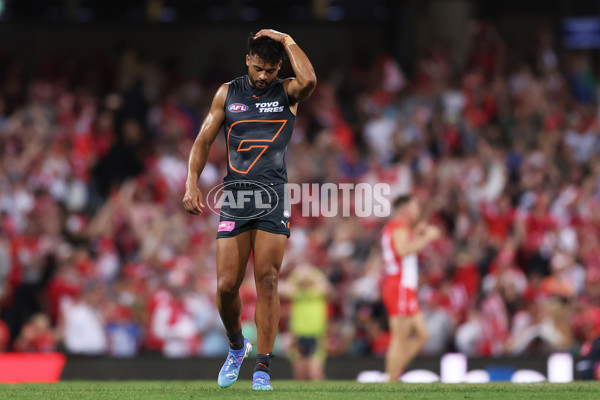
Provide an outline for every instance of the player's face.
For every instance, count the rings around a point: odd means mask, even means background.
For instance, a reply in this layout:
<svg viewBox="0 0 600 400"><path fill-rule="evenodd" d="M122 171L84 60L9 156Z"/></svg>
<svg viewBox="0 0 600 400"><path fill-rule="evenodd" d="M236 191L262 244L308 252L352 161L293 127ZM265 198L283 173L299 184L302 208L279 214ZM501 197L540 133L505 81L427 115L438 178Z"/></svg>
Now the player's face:
<svg viewBox="0 0 600 400"><path fill-rule="evenodd" d="M408 205L408 210L411 221L414 222L418 221L420 217L421 211L419 202L415 199L413 199L415 198L411 199Z"/></svg>
<svg viewBox="0 0 600 400"><path fill-rule="evenodd" d="M274 64L266 62L256 55L248 56L247 54L246 59L246 63L248 67L248 75L252 86L259 89L265 89L277 76L277 74L281 66L281 62Z"/></svg>

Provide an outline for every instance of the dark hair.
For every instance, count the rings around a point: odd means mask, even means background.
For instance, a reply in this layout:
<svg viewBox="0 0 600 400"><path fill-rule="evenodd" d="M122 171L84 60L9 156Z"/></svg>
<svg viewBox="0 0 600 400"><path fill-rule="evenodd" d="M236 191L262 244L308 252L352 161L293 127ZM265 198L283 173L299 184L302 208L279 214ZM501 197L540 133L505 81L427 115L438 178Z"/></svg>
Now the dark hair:
<svg viewBox="0 0 600 400"><path fill-rule="evenodd" d="M412 197L410 194L404 194L406 195L401 195L395 198L393 202L394 209L396 209L406 204L411 201Z"/></svg>
<svg viewBox="0 0 600 400"><path fill-rule="evenodd" d="M248 48L248 53L250 56L254 55L271 64L277 64L286 59L286 53L283 44L272 39L270 37L262 36L258 38L254 39L255 33L250 33L247 46Z"/></svg>

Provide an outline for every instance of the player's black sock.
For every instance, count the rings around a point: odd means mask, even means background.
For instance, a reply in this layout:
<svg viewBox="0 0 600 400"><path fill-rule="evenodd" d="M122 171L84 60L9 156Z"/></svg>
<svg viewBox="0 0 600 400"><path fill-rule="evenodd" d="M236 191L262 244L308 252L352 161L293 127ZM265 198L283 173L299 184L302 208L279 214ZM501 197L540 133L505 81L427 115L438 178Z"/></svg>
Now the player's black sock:
<svg viewBox="0 0 600 400"><path fill-rule="evenodd" d="M240 331L233 335L228 335L229 344L231 349L235 350L239 350L243 348L244 344L244 337L242 333L242 329Z"/></svg>
<svg viewBox="0 0 600 400"><path fill-rule="evenodd" d="M270 365L271 359L275 356L271 353L267 353L269 354L257 354L257 358L256 360L254 372L261 371L268 373L270 373Z"/></svg>

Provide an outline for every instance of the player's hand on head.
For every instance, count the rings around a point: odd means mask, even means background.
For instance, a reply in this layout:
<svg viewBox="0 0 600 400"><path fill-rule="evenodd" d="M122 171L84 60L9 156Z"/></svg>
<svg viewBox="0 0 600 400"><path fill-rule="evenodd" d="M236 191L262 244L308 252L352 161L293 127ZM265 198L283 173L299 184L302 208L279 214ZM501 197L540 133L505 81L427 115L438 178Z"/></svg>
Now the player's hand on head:
<svg viewBox="0 0 600 400"><path fill-rule="evenodd" d="M183 203L185 210L189 213L193 215L201 215L203 210L205 207L201 190L197 187L187 188L183 199Z"/></svg>
<svg viewBox="0 0 600 400"><path fill-rule="evenodd" d="M271 29L263 29L261 30L255 34L255 39L262 36L270 37L272 39L279 42L282 42L285 36L289 36L287 34Z"/></svg>

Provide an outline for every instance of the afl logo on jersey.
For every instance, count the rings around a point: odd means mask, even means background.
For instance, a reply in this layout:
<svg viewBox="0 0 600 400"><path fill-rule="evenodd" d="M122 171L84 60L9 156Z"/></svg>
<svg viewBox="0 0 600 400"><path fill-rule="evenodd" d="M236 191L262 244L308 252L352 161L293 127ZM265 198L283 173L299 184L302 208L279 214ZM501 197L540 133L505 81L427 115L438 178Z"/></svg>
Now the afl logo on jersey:
<svg viewBox="0 0 600 400"><path fill-rule="evenodd" d="M228 108L229 111L232 112L237 113L246 111L248 108L249 107L245 105L240 103L232 103Z"/></svg>

